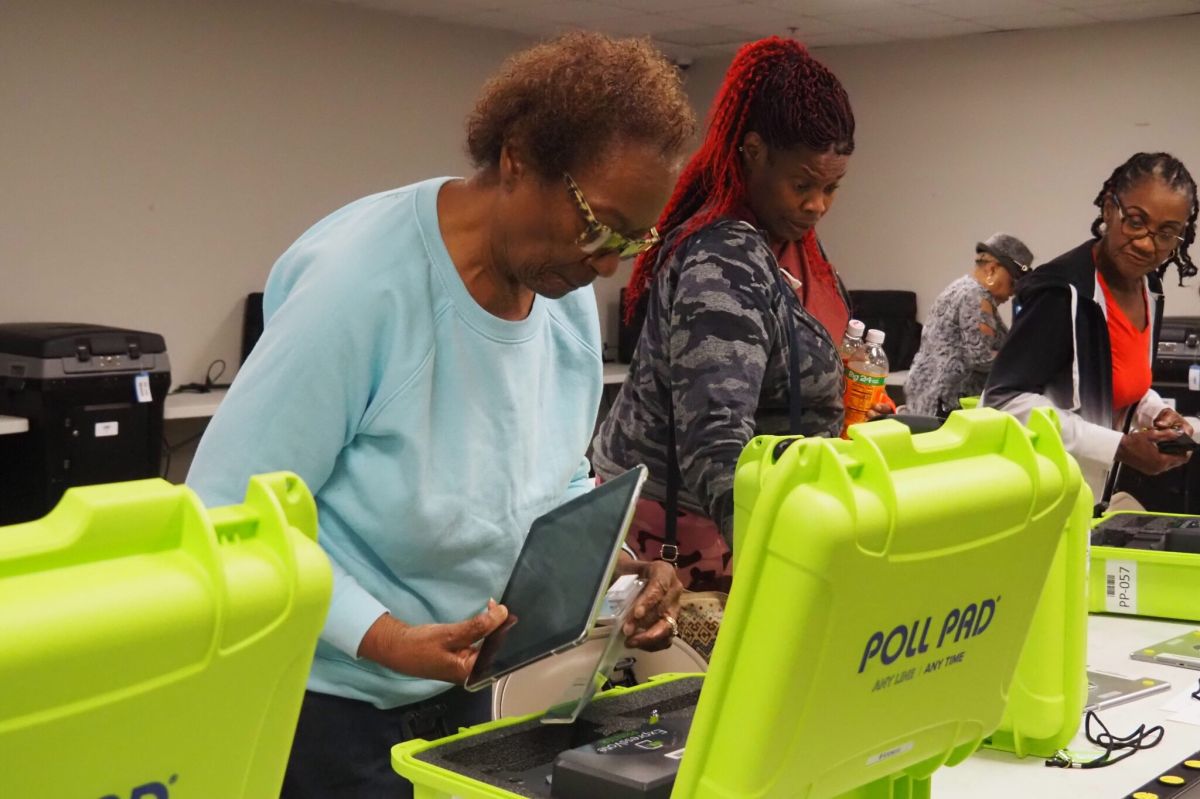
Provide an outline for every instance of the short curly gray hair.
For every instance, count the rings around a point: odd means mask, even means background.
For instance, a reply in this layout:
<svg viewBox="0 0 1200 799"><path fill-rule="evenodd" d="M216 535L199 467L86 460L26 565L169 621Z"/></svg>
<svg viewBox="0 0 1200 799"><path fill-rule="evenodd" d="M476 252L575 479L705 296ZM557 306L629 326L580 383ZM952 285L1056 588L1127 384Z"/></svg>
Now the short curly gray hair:
<svg viewBox="0 0 1200 799"><path fill-rule="evenodd" d="M467 149L477 169L497 166L504 143L515 144L539 174L554 177L588 162L615 141L632 141L654 145L668 158L679 154L695 132L696 119L684 92L679 71L646 39L616 39L593 32L573 32L517 53L506 61L498 74L486 83L467 124Z"/></svg>

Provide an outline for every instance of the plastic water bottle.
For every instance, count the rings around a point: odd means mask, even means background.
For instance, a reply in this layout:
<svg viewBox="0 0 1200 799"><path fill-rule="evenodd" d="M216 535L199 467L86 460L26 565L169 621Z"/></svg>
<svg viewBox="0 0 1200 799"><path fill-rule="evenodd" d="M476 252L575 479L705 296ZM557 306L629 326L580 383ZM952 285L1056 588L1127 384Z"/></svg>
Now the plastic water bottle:
<svg viewBox="0 0 1200 799"><path fill-rule="evenodd" d="M850 319L839 347L839 352L844 370L850 360L858 350L864 347L863 337L865 329L864 323L856 319Z"/></svg>
<svg viewBox="0 0 1200 799"><path fill-rule="evenodd" d="M882 400L885 390L885 384L889 369L888 359L882 347L885 335L881 330L871 329L866 333L865 346L852 355L846 366L844 403L845 415L843 437L850 426L867 420L870 409Z"/></svg>

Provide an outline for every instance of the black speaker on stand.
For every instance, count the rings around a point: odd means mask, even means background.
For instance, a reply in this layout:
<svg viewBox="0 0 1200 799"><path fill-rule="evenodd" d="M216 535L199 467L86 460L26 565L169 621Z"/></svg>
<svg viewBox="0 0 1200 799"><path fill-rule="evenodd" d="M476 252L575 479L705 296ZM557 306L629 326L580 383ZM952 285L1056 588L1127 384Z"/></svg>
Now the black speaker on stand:
<svg viewBox="0 0 1200 799"><path fill-rule="evenodd" d="M247 294L244 307L241 352L241 363L244 364L255 344L262 334L264 325L263 312L263 296L261 292Z"/></svg>

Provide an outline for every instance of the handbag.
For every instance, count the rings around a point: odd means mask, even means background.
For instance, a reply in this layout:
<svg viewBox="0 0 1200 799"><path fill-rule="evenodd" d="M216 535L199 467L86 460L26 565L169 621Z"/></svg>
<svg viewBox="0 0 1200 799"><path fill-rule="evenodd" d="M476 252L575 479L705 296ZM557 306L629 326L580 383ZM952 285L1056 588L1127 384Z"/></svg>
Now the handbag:
<svg viewBox="0 0 1200 799"><path fill-rule="evenodd" d="M685 591L680 598L680 607L677 619L678 638L690 646L708 662L711 658L712 653L723 617L724 610L728 595L718 591L709 591L695 592Z"/></svg>

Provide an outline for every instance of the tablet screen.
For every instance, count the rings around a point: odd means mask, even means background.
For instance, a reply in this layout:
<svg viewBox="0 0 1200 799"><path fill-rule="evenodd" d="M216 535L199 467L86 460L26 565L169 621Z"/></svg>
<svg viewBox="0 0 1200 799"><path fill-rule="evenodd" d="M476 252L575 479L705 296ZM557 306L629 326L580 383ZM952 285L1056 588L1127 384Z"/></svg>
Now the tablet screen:
<svg viewBox="0 0 1200 799"><path fill-rule="evenodd" d="M505 623L485 639L466 687L477 687L574 642L588 631L610 579L616 556L627 529L645 473L644 467L638 467L539 517L531 527L501 600L510 613Z"/></svg>

